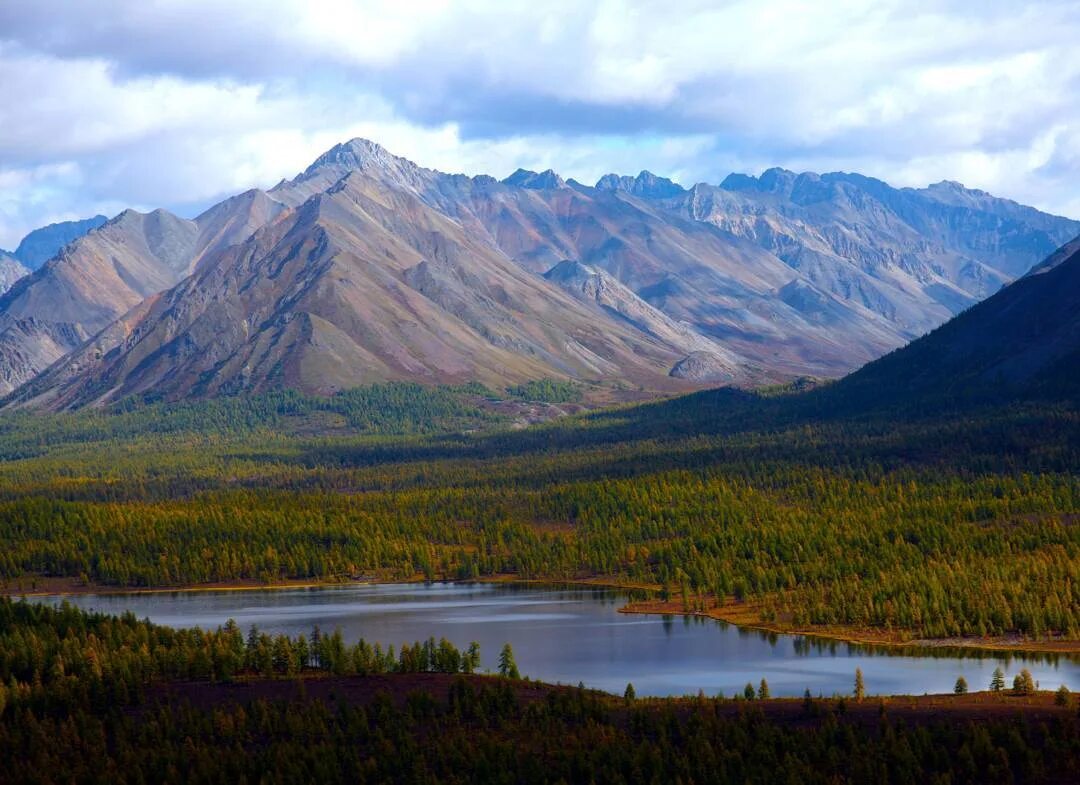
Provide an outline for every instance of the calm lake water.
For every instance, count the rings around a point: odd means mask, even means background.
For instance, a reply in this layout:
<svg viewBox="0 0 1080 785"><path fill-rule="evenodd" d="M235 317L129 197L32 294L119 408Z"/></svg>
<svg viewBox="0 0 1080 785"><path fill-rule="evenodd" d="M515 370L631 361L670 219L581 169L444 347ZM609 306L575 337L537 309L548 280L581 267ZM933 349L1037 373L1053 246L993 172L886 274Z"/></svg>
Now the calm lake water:
<svg viewBox="0 0 1080 785"><path fill-rule="evenodd" d="M502 644L511 642L520 671L531 678L593 687L619 693L632 681L638 695L733 694L765 677L774 696L801 696L808 687L813 694L851 693L855 668L861 668L869 694L919 694L951 691L958 675L964 675L972 690L986 689L996 666L1004 667L1009 685L1021 667L1028 667L1044 689L1055 689L1061 684L1080 692L1080 662L1074 659L984 655L956 652L910 656L797 636L769 635L709 620L653 615L618 614L626 599L616 591L507 585L437 583L408 585L374 585L308 589L68 596L36 598L56 605L65 599L76 606L111 613L129 611L166 626L214 628L234 618L245 631L253 624L270 633L309 634L315 624L328 633L339 626L349 644L361 638L386 645L444 636L463 649L473 640L480 642L484 667L493 669Z"/></svg>

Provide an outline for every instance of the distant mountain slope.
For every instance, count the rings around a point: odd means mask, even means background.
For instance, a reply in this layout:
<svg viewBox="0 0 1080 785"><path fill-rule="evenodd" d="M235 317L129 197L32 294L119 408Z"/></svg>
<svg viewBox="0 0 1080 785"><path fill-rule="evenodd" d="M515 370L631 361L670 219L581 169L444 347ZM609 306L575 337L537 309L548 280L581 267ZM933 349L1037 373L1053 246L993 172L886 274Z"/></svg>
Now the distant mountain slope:
<svg viewBox="0 0 1080 785"><path fill-rule="evenodd" d="M676 215L654 202L632 196L630 191L608 192L565 182L552 172L537 173L519 170L502 182L486 176L449 175L420 167L365 140L354 140L329 150L295 180L283 183L270 192L275 198L295 201L351 171L359 171L389 188L409 191L528 270L542 276L566 259L603 271L659 311L773 374L835 376L905 342L905 334L867 309L818 289L772 254L711 225ZM666 188L645 176L642 188Z"/></svg>
<svg viewBox="0 0 1080 785"><path fill-rule="evenodd" d="M758 177L731 174L719 187L700 183L689 190L651 185L659 180L645 171L635 179L606 176L597 183L597 189L621 190L649 198L671 210L714 225L753 242L776 255L816 287L881 315L907 338L915 337L998 290L1080 231L1080 222L1055 216L946 181L921 189L896 189L879 180L855 174L799 174L774 167Z"/></svg>
<svg viewBox="0 0 1080 785"><path fill-rule="evenodd" d="M746 358L780 374L834 376L905 341L903 335L887 322L859 306L852 306L804 281L799 274L768 252L705 223L683 218L625 192L608 192L580 187L523 190L488 184L472 187L453 204L458 220L477 223L503 252L534 272L543 273L564 259L572 259L607 273L653 307ZM804 300L789 300L784 295L800 284L814 293Z"/></svg>
<svg viewBox="0 0 1080 785"><path fill-rule="evenodd" d="M54 408L79 406L146 392L173 398L288 387L319 393L389 379L502 384L547 376L625 379L660 384L683 351L567 294L559 287L524 270L404 189L390 190L358 169L260 230L169 291L151 299L120 335L99 337L20 391L19 399ZM672 379L670 389L688 389Z"/></svg>
<svg viewBox="0 0 1080 785"><path fill-rule="evenodd" d="M0 294L2 294L11 288L14 283L29 273L29 270L24 266L13 256L3 251L0 251Z"/></svg>
<svg viewBox="0 0 1080 785"><path fill-rule="evenodd" d="M1027 275L917 341L874 362L833 386L828 396L854 406L908 404L929 401L1009 399L1018 395L1065 396L1080 400L1080 237Z"/></svg>
<svg viewBox="0 0 1080 785"><path fill-rule="evenodd" d="M252 231L285 207L258 191L249 191L213 207L193 220L182 219L162 209L143 214L130 209L64 247L59 254L0 297L0 393L10 392L76 348L147 298L176 284L203 258L249 236Z"/></svg>
<svg viewBox="0 0 1080 785"><path fill-rule="evenodd" d="M34 381L12 399L58 407L87 405L137 393L182 397L293 386L315 393L383 379L509 383L545 376L603 380L659 392L720 383L751 385L807 376L837 377L919 336L998 288L1080 230L1080 224L945 182L922 190L898 189L859 174L800 175L776 169L756 178L733 174L721 185L686 188L645 171L635 177L606 176L591 188L554 173L519 170L503 180L447 174L419 166L367 140L355 139L329 149L303 172L266 192L252 190L225 200L190 221L159 210L146 215L128 211L71 244L0 298L0 392Z"/></svg>
<svg viewBox="0 0 1080 785"><path fill-rule="evenodd" d="M64 246L106 223L106 216L98 215L88 219L55 223L32 231L24 237L12 255L31 271L35 270L58 253Z"/></svg>

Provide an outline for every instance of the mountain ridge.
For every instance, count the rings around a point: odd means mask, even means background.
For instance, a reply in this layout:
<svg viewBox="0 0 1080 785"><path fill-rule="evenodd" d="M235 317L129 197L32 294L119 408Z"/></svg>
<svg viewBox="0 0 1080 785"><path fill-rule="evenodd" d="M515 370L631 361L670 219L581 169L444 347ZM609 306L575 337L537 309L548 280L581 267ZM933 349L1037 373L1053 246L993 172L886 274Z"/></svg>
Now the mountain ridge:
<svg viewBox="0 0 1080 785"><path fill-rule="evenodd" d="M163 392L178 397L293 385L312 392L384 379L505 383L546 376L609 380L671 391L712 383L751 385L804 376L838 376L907 342L1011 279L1010 275L959 252L983 247L996 263L1015 262L1026 239L1037 249L1076 224L1009 202L996 217L994 197L945 184L934 199L857 174L810 175L774 168L757 177L732 175L720 186L683 187L645 170L635 177L607 175L590 188L552 172L517 171L503 180L426 169L368 140L354 139L332 147L296 176L265 192L254 188L218 203L190 221L159 210L144 216L129 210L84 237L0 299L0 387L8 393L38 376L15 400L76 407L135 393ZM285 224L304 234L286 249L258 245ZM110 283L103 303L75 284L89 274ZM122 226L126 257L103 247ZM305 248L319 271L306 270L289 255ZM961 229L951 230L945 213L958 219ZM280 275L296 289L282 293ZM277 304L252 293L262 287ZM320 218L297 224L299 213ZM65 303L68 292L87 295Z"/></svg>
<svg viewBox="0 0 1080 785"><path fill-rule="evenodd" d="M35 229L22 238L15 251L10 254L19 260L27 269L34 271L58 253L64 246L106 223L109 218L99 214L86 219L58 222Z"/></svg>
<svg viewBox="0 0 1080 785"><path fill-rule="evenodd" d="M1080 235L1026 275L920 339L877 360L835 384L826 397L839 399L847 406L863 407L940 402L994 401L1033 397L1080 399Z"/></svg>

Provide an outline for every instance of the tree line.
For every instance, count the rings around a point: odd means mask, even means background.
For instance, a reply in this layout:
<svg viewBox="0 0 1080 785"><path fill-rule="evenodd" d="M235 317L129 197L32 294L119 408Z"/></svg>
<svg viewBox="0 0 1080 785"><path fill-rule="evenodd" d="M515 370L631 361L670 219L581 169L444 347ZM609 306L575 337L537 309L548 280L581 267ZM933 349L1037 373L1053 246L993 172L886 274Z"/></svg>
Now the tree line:
<svg viewBox="0 0 1080 785"><path fill-rule="evenodd" d="M0 464L0 579L15 588L30 589L38 576L64 576L112 586L161 587L214 581L381 578L470 579L497 575L564 580L600 578L678 599L688 611L751 602L764 622L883 629L903 637L1080 636L1080 415L1066 405L1007 407L967 413L967 419L932 417L911 420L785 420L780 409L757 410L734 392L594 413L519 432L314 436L270 430L174 430L123 438L127 413L85 415L109 423L118 418L117 431L83 442L83 436L44 447L41 454ZM26 442L27 432L0 417L0 453L7 432L18 445ZM200 412L199 406L245 409L242 403L183 404L181 411ZM52 426L47 416L35 427L45 433ZM775 398L752 406L779 406Z"/></svg>
<svg viewBox="0 0 1080 785"><path fill-rule="evenodd" d="M737 783L1034 783L1067 781L1080 767L1080 730L1075 712L1063 711L1036 721L994 713L975 722L946 718L903 721L883 703L872 718L854 716L844 701L807 698L782 715L764 711L769 687L762 681L752 702L711 699L638 699L630 686L621 698L580 688L544 686L507 678L475 677L475 653L430 640L400 648L396 658L374 647L347 646L335 632L290 638L251 631L245 636L233 623L215 631L171 630L145 621L0 599L0 781L24 783L197 783L206 782L437 783L698 782ZM335 678L334 673L359 673L362 666L382 687L369 697L351 697L348 688L362 686L366 677ZM499 670L513 677L513 651L503 649ZM418 673L441 674L417 687ZM290 670L295 666L309 670L302 679Z"/></svg>

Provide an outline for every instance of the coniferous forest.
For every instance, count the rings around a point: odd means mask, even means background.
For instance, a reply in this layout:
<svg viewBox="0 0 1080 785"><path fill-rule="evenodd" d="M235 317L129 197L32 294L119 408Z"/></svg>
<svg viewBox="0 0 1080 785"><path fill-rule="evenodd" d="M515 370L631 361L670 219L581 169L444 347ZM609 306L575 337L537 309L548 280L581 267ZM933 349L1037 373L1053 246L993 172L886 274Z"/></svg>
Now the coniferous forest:
<svg viewBox="0 0 1080 785"><path fill-rule="evenodd" d="M587 0L583 2L0 0L0 785L986 785L1080 785L1080 195L1080 0L860 2Z"/></svg>
<svg viewBox="0 0 1080 785"><path fill-rule="evenodd" d="M316 581L525 579L597 582L626 587L634 600L688 613L736 613L746 624L895 640L946 638L1068 650L1080 637L1080 535L1077 527L1080 415L1068 401L988 402L958 414L946 405L920 411L851 407L829 387L807 393L714 391L672 400L587 411L521 430L513 408L565 398L569 391L554 384L507 391L386 384L321 399L290 393L177 404L139 399L105 411L0 416L0 579L8 593ZM636 699L631 684L622 696L521 680L508 647L497 674L480 673L478 648L458 649L446 641L347 641L334 629L291 638L223 622L216 630L175 630L136 620L0 599L0 782L475 782L1065 782L1080 765L1080 734L1074 696L1015 688L912 699L866 697L858 686L847 698L769 699L765 682L737 698Z"/></svg>
<svg viewBox="0 0 1080 785"><path fill-rule="evenodd" d="M1080 637L1080 481L1080 414L1068 403L990 404L957 414L942 409L897 417L889 410L849 415L827 393L759 395L722 391L562 418L527 430L513 430L483 389L387 385L320 399L290 393L183 404L132 402L113 411L46 416L13 414L0 420L0 577L11 590L33 590L41 579L63 576L77 585L147 588L242 582L516 578L601 581L681 603L687 611L736 609L771 627L870 629L897 639L1011 636L1021 641L1072 641Z"/></svg>
<svg viewBox="0 0 1080 785"><path fill-rule="evenodd" d="M253 629L246 635L231 622L213 632L168 630L127 616L119 618L0 599L0 782L200 783L204 782L539 783L551 782L920 783L925 781L967 783L1064 782L1080 767L1080 725L1070 701L1054 703L1014 694L950 707L897 699L873 701L862 697L776 701L748 698L635 699L631 686L621 698L580 688L539 685L505 672L498 676L471 676L478 652L431 641L402 646L397 655L362 642L348 647L337 634L272 638Z"/></svg>

